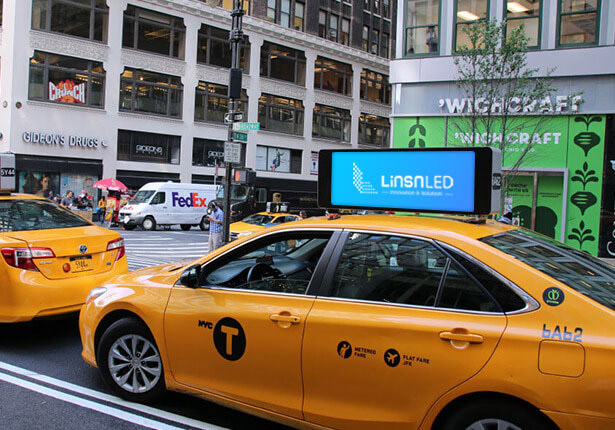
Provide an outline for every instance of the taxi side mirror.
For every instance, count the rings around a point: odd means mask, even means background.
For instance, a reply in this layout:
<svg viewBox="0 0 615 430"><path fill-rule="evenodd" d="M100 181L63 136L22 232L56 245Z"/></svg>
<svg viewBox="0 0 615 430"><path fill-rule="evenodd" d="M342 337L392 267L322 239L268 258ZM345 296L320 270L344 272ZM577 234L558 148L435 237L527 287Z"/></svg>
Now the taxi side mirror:
<svg viewBox="0 0 615 430"><path fill-rule="evenodd" d="M182 273L179 279L180 285L190 288L197 288L199 287L201 272L201 267L199 264L191 266Z"/></svg>

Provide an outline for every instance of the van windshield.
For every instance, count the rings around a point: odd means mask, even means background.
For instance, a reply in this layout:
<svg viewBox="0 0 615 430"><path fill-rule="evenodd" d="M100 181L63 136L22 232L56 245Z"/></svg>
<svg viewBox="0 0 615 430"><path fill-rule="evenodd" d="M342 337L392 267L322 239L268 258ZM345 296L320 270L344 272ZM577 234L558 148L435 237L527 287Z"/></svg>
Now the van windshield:
<svg viewBox="0 0 615 430"><path fill-rule="evenodd" d="M481 241L496 248L576 290L580 293L609 308L615 310L615 268L588 254L565 245L550 238L522 229L518 229L504 233L482 238Z"/></svg>
<svg viewBox="0 0 615 430"><path fill-rule="evenodd" d="M247 198L249 189L247 186L239 185L232 185L231 190L231 200L244 200ZM217 199L224 199L224 187L221 186L218 190Z"/></svg>
<svg viewBox="0 0 615 430"><path fill-rule="evenodd" d="M147 202L152 197L155 192L154 190L139 190L130 201L131 204L138 204Z"/></svg>

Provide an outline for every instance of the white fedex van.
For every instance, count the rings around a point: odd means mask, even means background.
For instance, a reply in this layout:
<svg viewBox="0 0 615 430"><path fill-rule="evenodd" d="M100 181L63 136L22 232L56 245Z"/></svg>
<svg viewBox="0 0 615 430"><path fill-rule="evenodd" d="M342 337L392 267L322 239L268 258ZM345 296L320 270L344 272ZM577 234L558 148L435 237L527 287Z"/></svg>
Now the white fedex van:
<svg viewBox="0 0 615 430"><path fill-rule="evenodd" d="M198 226L203 230L209 230L209 222L207 218L207 208L210 202L215 200L218 186L168 182L152 182L141 187L127 205L120 209L119 220L127 231L139 226L145 230L155 230L157 225L167 226L180 224L182 230L188 230L193 226Z"/></svg>

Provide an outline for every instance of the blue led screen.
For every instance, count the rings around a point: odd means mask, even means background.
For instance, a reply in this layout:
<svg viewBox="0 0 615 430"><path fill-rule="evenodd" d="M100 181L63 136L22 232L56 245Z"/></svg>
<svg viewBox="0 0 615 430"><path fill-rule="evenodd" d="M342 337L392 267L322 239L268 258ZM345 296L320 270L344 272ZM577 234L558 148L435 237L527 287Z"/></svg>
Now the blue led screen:
<svg viewBox="0 0 615 430"><path fill-rule="evenodd" d="M331 203L335 206L386 208L395 208L413 210L460 212L473 212L475 207L475 178L476 154L472 151L385 151L381 152L333 152L331 163Z"/></svg>

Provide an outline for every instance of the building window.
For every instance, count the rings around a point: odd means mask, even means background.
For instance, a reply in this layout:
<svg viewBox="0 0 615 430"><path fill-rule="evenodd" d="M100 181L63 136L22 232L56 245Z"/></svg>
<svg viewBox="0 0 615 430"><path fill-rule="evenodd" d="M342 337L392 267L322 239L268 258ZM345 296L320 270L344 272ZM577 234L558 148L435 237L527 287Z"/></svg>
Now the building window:
<svg viewBox="0 0 615 430"><path fill-rule="evenodd" d="M381 147L389 147L390 123L388 118L362 113L359 120L359 144L366 145L371 145Z"/></svg>
<svg viewBox="0 0 615 430"><path fill-rule="evenodd" d="M216 122L224 123L224 116L228 111L228 86L217 84L199 81L196 91L195 104L195 121ZM238 110L244 113L244 117L247 117L247 112L248 100L246 90L242 90L242 96L238 103Z"/></svg>
<svg viewBox="0 0 615 430"><path fill-rule="evenodd" d="M361 74L360 98L362 99L389 105L391 102L391 87L389 83L388 75L383 74L364 69Z"/></svg>
<svg viewBox="0 0 615 430"><path fill-rule="evenodd" d="M210 139L194 138L193 143L193 150L192 165L197 166L214 167L217 165L224 168L224 141L214 140ZM242 144L243 147L241 153L241 165L245 165L245 144Z"/></svg>
<svg viewBox="0 0 615 430"><path fill-rule="evenodd" d="M203 24L198 32L197 61L199 63L228 68L231 68L232 56L231 46L229 40L229 31ZM240 56L240 67L244 70L249 70L249 62L250 44L248 36L244 36Z"/></svg>
<svg viewBox="0 0 615 430"><path fill-rule="evenodd" d="M327 36L327 12L323 10L319 10L319 27L318 31L319 37L324 38L328 37Z"/></svg>
<svg viewBox="0 0 615 430"><path fill-rule="evenodd" d="M381 43L381 49L380 56L384 57L385 58L389 58L389 42L390 38L388 33L383 33Z"/></svg>
<svg viewBox="0 0 615 430"><path fill-rule="evenodd" d="M303 31L304 14L305 6L303 1L293 0L267 0L267 12L266 19L271 22L275 23L288 28L292 28L296 30Z"/></svg>
<svg viewBox="0 0 615 430"><path fill-rule="evenodd" d="M177 136L124 130L118 130L118 148L117 159L119 160L173 164L179 164L180 158L180 146L181 137Z"/></svg>
<svg viewBox="0 0 615 430"><path fill-rule="evenodd" d="M57 103L89 106L103 109L104 105L105 72L102 62L97 62L71 57L63 56L35 51L34 55L30 60L29 87L29 100L40 100Z"/></svg>
<svg viewBox="0 0 615 430"><path fill-rule="evenodd" d="M352 93L352 81L353 75L352 66L348 64L339 62L319 56L316 61L315 67L314 88L331 91L350 96Z"/></svg>
<svg viewBox="0 0 615 430"><path fill-rule="evenodd" d="M3 8L3 0L0 0L0 28L2 25Z"/></svg>
<svg viewBox="0 0 615 430"><path fill-rule="evenodd" d="M527 45L531 48L538 47L540 42L541 12L541 0L517 0L517 1L507 1L506 20L506 32L507 36L514 30L524 25L524 31L528 39Z"/></svg>
<svg viewBox="0 0 615 430"><path fill-rule="evenodd" d="M378 50L380 42L379 31L377 30L373 30L372 35L372 39L370 52L375 55L378 55Z"/></svg>
<svg viewBox="0 0 615 430"><path fill-rule="evenodd" d="M369 50L369 27L367 26L363 26L362 37L362 50L368 52Z"/></svg>
<svg viewBox="0 0 615 430"><path fill-rule="evenodd" d="M179 77L162 74L146 71L127 68L121 76L120 101L120 111L138 112L162 115L177 118L181 118L182 110L183 86Z"/></svg>
<svg viewBox="0 0 615 430"><path fill-rule="evenodd" d="M440 0L406 0L406 9L405 32L406 36L405 45L405 51L406 55L426 54L437 54L439 50L439 28Z"/></svg>
<svg viewBox="0 0 615 430"><path fill-rule="evenodd" d="M304 107L302 101L293 99L275 96L276 95L263 94L259 100L259 121L261 125L261 129L298 135L303 135L304 123Z"/></svg>
<svg viewBox="0 0 615 430"><path fill-rule="evenodd" d="M108 19L108 8L106 4L106 0L33 0L32 5L32 28L38 30L55 32L78 37L105 42L107 41ZM2 5L0 1L0 10Z"/></svg>
<svg viewBox="0 0 615 430"><path fill-rule="evenodd" d="M344 45L350 45L350 20L345 18L342 19L341 32L341 37L340 42Z"/></svg>
<svg viewBox="0 0 615 430"><path fill-rule="evenodd" d="M330 14L329 17L329 32L328 39L334 42L338 42L338 30L339 16L335 14Z"/></svg>
<svg viewBox="0 0 615 430"><path fill-rule="evenodd" d="M261 51L261 65L260 76L283 80L304 86L305 82L306 58L304 52L268 42L264 42Z"/></svg>
<svg viewBox="0 0 615 430"><path fill-rule="evenodd" d="M176 17L129 5L124 13L123 30L123 39L122 46L125 48L132 48L181 59L185 58L184 52L185 42L185 27L183 23L183 19Z"/></svg>
<svg viewBox="0 0 615 430"><path fill-rule="evenodd" d="M350 142L351 118L350 111L325 105L316 104L314 109L313 118L313 125L312 136L329 139L333 139L346 142Z"/></svg>
<svg viewBox="0 0 615 430"><path fill-rule="evenodd" d="M273 171L287 173L301 173L302 155L302 151L290 149L265 146L257 146L255 170L268 171Z"/></svg>
<svg viewBox="0 0 615 430"><path fill-rule="evenodd" d="M382 5L382 16L385 18L390 18L390 0L383 0Z"/></svg>
<svg viewBox="0 0 615 430"><path fill-rule="evenodd" d="M600 0L559 0L559 15L558 31L559 37L558 46L590 45L597 44Z"/></svg>
<svg viewBox="0 0 615 430"><path fill-rule="evenodd" d="M233 10L233 0L200 0L207 3L212 6L216 6L221 7L228 10ZM245 13L249 15L250 11L250 0L244 0L243 3L243 8L245 12Z"/></svg>
<svg viewBox="0 0 615 430"><path fill-rule="evenodd" d="M468 36L463 30L474 24L485 22L489 12L489 0L456 0L455 31L455 51L463 47L469 47L471 43Z"/></svg>

